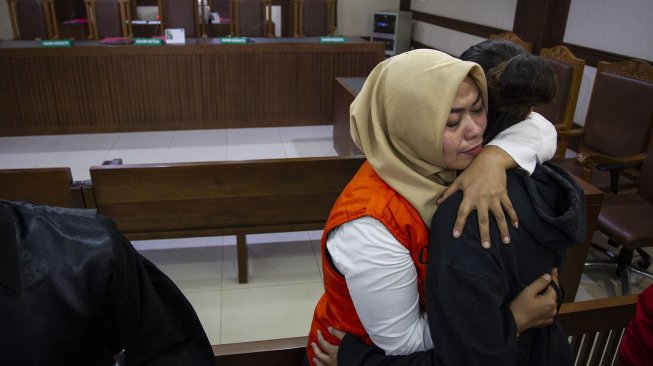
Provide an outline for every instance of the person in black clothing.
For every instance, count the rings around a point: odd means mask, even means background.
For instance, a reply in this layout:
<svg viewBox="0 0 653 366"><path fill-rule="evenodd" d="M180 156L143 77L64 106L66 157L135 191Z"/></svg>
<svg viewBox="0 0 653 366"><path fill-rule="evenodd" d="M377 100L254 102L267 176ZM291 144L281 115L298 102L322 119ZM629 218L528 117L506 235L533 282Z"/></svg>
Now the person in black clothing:
<svg viewBox="0 0 653 366"><path fill-rule="evenodd" d="M120 354L126 365L176 366L181 365L214 365L212 348L193 308L173 282L150 262L139 254L111 221L89 210L48 207L19 202L0 201L0 366L59 365L113 365L115 356Z"/></svg>
<svg viewBox="0 0 653 366"><path fill-rule="evenodd" d="M337 360L339 365L520 365L573 365L572 353L566 337L556 318L552 324L542 328L518 329L509 305L516 295L544 273L550 273L564 265L566 249L582 241L585 230L585 212L583 191L567 173L553 165L544 164L537 167L531 176L517 168L507 172L508 194L520 219L519 229L510 228L511 245L492 246L488 251L479 247L478 221L474 213L468 217L466 224L471 226L463 232L459 239L452 238L450 233L463 195L459 192L443 202L433 218L426 283L427 312L434 349L405 356L387 356L376 346L369 347L351 335L345 335L337 352ZM535 105L550 101L551 70L541 59L520 53L513 56L509 48L514 47L493 40L471 48L472 59L483 66L488 78L490 101L489 110L498 110L495 121L502 121L499 129L486 131L486 137L517 121ZM490 228L491 240L501 240L497 225L492 222ZM484 59L488 49L503 53L490 60ZM555 285L545 291L557 291L558 306L564 296ZM332 354L335 348L327 344L321 344L321 348ZM470 50L461 58L470 57Z"/></svg>

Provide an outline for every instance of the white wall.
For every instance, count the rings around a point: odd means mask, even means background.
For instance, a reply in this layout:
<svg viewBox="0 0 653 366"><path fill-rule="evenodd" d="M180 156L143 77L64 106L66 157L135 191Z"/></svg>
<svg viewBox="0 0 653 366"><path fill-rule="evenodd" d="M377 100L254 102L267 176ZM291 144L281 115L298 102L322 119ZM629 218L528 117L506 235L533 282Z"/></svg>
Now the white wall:
<svg viewBox="0 0 653 366"><path fill-rule="evenodd" d="M0 0L0 40L10 40L14 38L13 32L11 27L11 23L9 13L8 5L7 1Z"/></svg>
<svg viewBox="0 0 653 366"><path fill-rule="evenodd" d="M447 53L453 56L457 57L464 51L471 46L485 40L485 38L480 37L466 33L460 32L445 28L422 22L414 21L412 32L412 39L418 42Z"/></svg>
<svg viewBox="0 0 653 366"><path fill-rule="evenodd" d="M346 36L355 36L370 37L372 31L373 13L377 11L387 10L391 10L395 11L399 10L400 0L341 0L337 2L337 16L338 26L335 34Z"/></svg>
<svg viewBox="0 0 653 366"><path fill-rule="evenodd" d="M496 0L492 1L482 0L411 0L411 10L463 21L505 30L512 30L516 10L517 0ZM454 56L458 56L470 46L484 40L483 38L422 22L414 22L412 39L418 42L448 53Z"/></svg>
<svg viewBox="0 0 653 366"><path fill-rule="evenodd" d="M494 0L490 1L486 0L412 0L411 5L412 10L473 23L501 29L512 30L517 2L517 0Z"/></svg>
<svg viewBox="0 0 653 366"><path fill-rule="evenodd" d="M568 43L649 60L653 60L653 0L572 0L569 13L566 30L564 37L564 42Z"/></svg>
<svg viewBox="0 0 653 366"><path fill-rule="evenodd" d="M569 13L566 30L564 37L564 42L632 57L653 60L653 1L649 0L572 0ZM587 66L584 73L574 121L583 126L587 110L597 68Z"/></svg>

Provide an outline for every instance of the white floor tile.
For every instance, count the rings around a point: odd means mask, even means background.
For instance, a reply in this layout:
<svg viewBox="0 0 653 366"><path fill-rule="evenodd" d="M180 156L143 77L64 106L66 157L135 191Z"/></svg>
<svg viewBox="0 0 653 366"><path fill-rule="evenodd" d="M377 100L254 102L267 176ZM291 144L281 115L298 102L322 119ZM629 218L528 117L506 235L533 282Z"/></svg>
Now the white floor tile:
<svg viewBox="0 0 653 366"><path fill-rule="evenodd" d="M144 148L122 149L118 149L114 148L107 153L106 160L118 159L119 158L123 160L123 164L137 164L160 163L164 162L168 148Z"/></svg>
<svg viewBox="0 0 653 366"><path fill-rule="evenodd" d="M316 139L332 139L332 132L327 125L317 125L315 126L302 126L284 127L280 127L279 130L282 142L293 142L295 143L310 142Z"/></svg>
<svg viewBox="0 0 653 366"><path fill-rule="evenodd" d="M83 180L90 179L90 175L89 168L94 165L101 165L105 159L108 153L108 150L98 150L96 151L56 151L48 153L39 163L36 167L70 167L73 178L73 180Z"/></svg>
<svg viewBox="0 0 653 366"><path fill-rule="evenodd" d="M188 130L174 131L172 134L172 139L170 145L171 148L205 148L219 146L225 146L227 133L225 130L210 129L212 130Z"/></svg>
<svg viewBox="0 0 653 366"><path fill-rule="evenodd" d="M276 159L285 158L286 155L282 144L257 144L255 145L231 145L227 146L226 156L226 160L234 161L243 160L270 159Z"/></svg>
<svg viewBox="0 0 653 366"><path fill-rule="evenodd" d="M35 168L46 156L48 152L20 153L14 153L0 152L0 169L16 169Z"/></svg>
<svg viewBox="0 0 653 366"><path fill-rule="evenodd" d="M227 141L226 160L245 160L282 158L286 157L278 128L250 128L248 129L231 129L227 130Z"/></svg>
<svg viewBox="0 0 653 366"><path fill-rule="evenodd" d="M226 160L226 130L214 130L197 130L175 131L173 134L171 143L165 158L165 162L190 162L213 161L222 161Z"/></svg>
<svg viewBox="0 0 653 366"><path fill-rule="evenodd" d="M249 273L248 284L238 284L236 246L225 246L223 254L224 261L223 266L223 290L231 289L280 285L316 282L321 282L321 277L310 240L304 241L262 243L254 244L248 244L249 262L248 260Z"/></svg>
<svg viewBox="0 0 653 366"><path fill-rule="evenodd" d="M162 148L168 148L171 142L173 131L153 131L150 132L121 133L118 139L112 148L118 150L127 149L139 149Z"/></svg>
<svg viewBox="0 0 653 366"><path fill-rule="evenodd" d="M222 246L215 246L211 247L204 247L182 248L150 250L141 250L140 253L151 261L163 272L172 279L175 284L186 292L219 291L222 286Z"/></svg>
<svg viewBox="0 0 653 366"><path fill-rule="evenodd" d="M277 144L282 142L278 127L271 127L269 128L245 128L227 129L227 139L226 143L230 146L241 145L254 145Z"/></svg>
<svg viewBox="0 0 653 366"><path fill-rule="evenodd" d="M185 295L193 307L198 316L210 343L214 345L221 343L221 327L222 293L219 291L208 291L204 292L191 292L185 293Z"/></svg>
<svg viewBox="0 0 653 366"><path fill-rule="evenodd" d="M43 136L26 136L4 137L0 137L0 152L23 153L46 153L51 151L57 147L64 138L64 135L45 135Z"/></svg>
<svg viewBox="0 0 653 366"><path fill-rule="evenodd" d="M97 134L82 134L66 135L63 140L59 143L53 151L60 152L86 152L102 150L107 151L111 149L120 137L120 133L99 133Z"/></svg>
<svg viewBox="0 0 653 366"><path fill-rule="evenodd" d="M226 160L226 146L222 145L210 147L172 147L168 149L164 162L168 163L187 162L223 161Z"/></svg>
<svg viewBox="0 0 653 366"><path fill-rule="evenodd" d="M323 291L322 282L311 283L279 286L270 286L257 288L235 289L222 292L222 320L221 342L226 343L304 336L308 334L315 306Z"/></svg>
<svg viewBox="0 0 653 366"><path fill-rule="evenodd" d="M339 156L333 145L333 140L330 138L315 138L313 139L303 139L302 142L284 142L283 145L287 158L306 157L335 156Z"/></svg>

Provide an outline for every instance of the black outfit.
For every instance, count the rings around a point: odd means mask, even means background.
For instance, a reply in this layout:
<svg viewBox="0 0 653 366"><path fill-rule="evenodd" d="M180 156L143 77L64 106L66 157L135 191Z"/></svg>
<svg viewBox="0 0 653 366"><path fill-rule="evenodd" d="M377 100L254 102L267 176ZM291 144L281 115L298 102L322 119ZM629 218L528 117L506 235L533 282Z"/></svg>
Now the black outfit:
<svg viewBox="0 0 653 366"><path fill-rule="evenodd" d="M113 355L124 351L125 365L214 365L211 346L191 305L170 279L139 254L111 221L89 210L56 208L16 202L0 201L0 366L59 365L113 365Z"/></svg>
<svg viewBox="0 0 653 366"><path fill-rule="evenodd" d="M377 347L368 347L349 334L344 338L338 353L339 365L441 365L445 366L500 365L560 366L573 364L572 351L557 318L551 326L525 330L518 338L514 319L508 305L518 293L544 273L550 273L553 266L561 268L565 262L567 248L582 241L585 233L585 208L583 191L561 168L546 164L538 167L531 176L521 170L515 169L508 171L507 182L508 192L519 218L519 229L510 228L511 244L503 245L495 222L491 219L490 232L493 245L490 249L482 249L476 214L470 215L460 239L453 239L451 232L462 197L460 191L441 205L433 218L426 284L427 307L430 330L435 349L406 356L387 356ZM558 292L558 301L562 301L562 294Z"/></svg>

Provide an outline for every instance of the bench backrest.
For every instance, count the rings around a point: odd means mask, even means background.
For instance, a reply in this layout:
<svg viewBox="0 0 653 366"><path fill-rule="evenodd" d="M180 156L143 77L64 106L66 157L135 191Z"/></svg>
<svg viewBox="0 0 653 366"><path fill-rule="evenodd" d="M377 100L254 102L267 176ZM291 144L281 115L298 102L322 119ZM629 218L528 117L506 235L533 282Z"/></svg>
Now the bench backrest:
<svg viewBox="0 0 653 366"><path fill-rule="evenodd" d="M0 170L0 199L16 201L25 201L43 205L76 208L85 208L81 192L81 182L73 182L70 168L64 167L59 168L38 168L16 169L4 169Z"/></svg>
<svg viewBox="0 0 653 366"><path fill-rule="evenodd" d="M561 323L570 340L576 359L576 365L592 366L607 365L618 365L618 349L625 328L635 314L637 295L611 297L602 299L563 304L559 315Z"/></svg>
<svg viewBox="0 0 653 366"><path fill-rule="evenodd" d="M322 227L336 198L364 161L362 157L344 157L296 158L286 159L133 165L113 165L95 166L91 168L92 190L85 188L85 195L92 192L98 212L114 220L122 232L131 239L145 239L224 235L318 229Z"/></svg>

